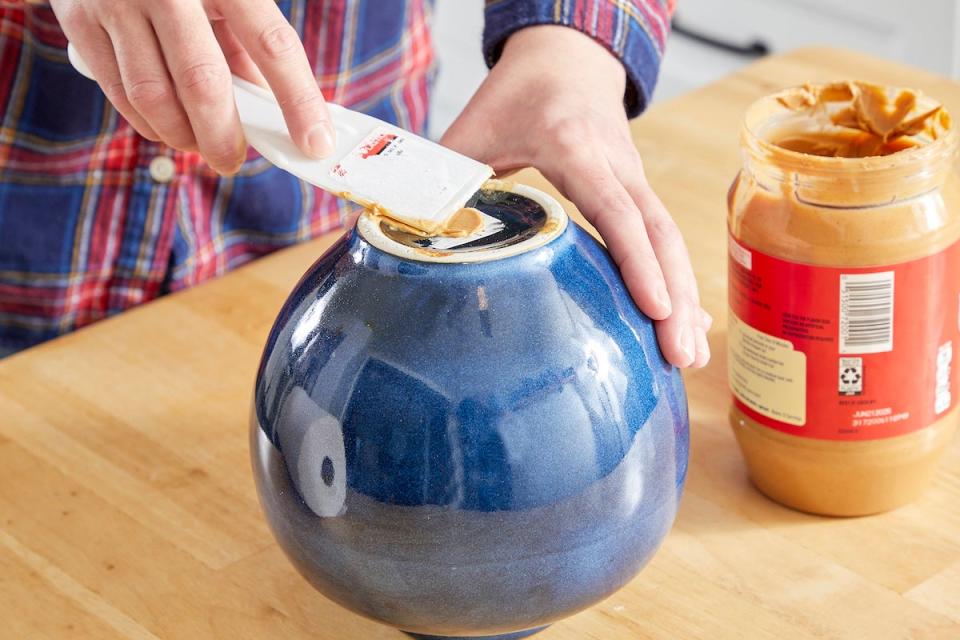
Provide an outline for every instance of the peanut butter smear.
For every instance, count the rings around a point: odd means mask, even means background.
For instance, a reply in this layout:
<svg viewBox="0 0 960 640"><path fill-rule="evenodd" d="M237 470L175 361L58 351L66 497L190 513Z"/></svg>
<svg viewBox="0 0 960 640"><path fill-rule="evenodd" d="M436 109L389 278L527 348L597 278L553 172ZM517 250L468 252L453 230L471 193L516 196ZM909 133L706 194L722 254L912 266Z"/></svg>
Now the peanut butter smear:
<svg viewBox="0 0 960 640"><path fill-rule="evenodd" d="M472 207L461 208L440 224L428 219L414 219L407 217L400 218L378 203L371 202L359 199L348 192L337 192L337 196L357 203L364 207L365 214L382 219L391 226L402 231L422 237L465 237L476 233L483 229L483 213Z"/></svg>
<svg viewBox="0 0 960 640"><path fill-rule="evenodd" d="M463 237L471 235L480 231L483 227L483 215L478 209L470 207L466 207L460 209L455 213L445 222L443 235L450 237Z"/></svg>
<svg viewBox="0 0 960 640"><path fill-rule="evenodd" d="M478 232L483 228L483 215L479 210L469 207L460 209L439 225L429 220L405 218L401 220L392 216L382 207L377 205L366 208L366 213L375 217L381 218L389 225L403 232L423 237L465 237Z"/></svg>
<svg viewBox="0 0 960 640"><path fill-rule="evenodd" d="M777 97L777 102L797 117L781 119L776 129L763 135L771 142L784 149L817 156L855 158L888 155L919 146L936 139L950 126L948 113L939 105L921 112L917 108L918 98L916 93L908 89L892 89L860 81L846 81L814 86L806 85L785 91Z"/></svg>

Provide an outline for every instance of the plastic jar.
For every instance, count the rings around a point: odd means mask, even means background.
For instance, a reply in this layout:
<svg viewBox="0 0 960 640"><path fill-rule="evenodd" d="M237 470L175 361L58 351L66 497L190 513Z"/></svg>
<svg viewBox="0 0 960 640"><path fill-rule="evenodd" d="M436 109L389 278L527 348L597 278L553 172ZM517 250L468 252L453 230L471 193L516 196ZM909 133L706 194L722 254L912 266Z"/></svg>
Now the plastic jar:
<svg viewBox="0 0 960 640"><path fill-rule="evenodd" d="M957 378L953 358L960 336L960 186L954 168L958 137L945 111L928 97L905 90L852 83L790 89L757 101L748 109L741 135L743 166L728 194L730 321L728 339L728 370L733 400L729 418L755 486L775 501L803 511L833 515L860 515L888 510L914 499L928 482L957 427Z"/></svg>

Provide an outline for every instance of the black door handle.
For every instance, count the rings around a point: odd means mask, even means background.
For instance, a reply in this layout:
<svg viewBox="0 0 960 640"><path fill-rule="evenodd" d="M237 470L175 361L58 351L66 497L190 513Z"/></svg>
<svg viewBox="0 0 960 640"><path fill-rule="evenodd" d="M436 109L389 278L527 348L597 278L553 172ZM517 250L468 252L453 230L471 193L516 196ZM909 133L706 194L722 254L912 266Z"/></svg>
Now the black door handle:
<svg viewBox="0 0 960 640"><path fill-rule="evenodd" d="M727 41L685 26L676 16L672 22L672 32L681 36L724 51L751 58L765 56L772 50L764 41L759 39L743 44Z"/></svg>

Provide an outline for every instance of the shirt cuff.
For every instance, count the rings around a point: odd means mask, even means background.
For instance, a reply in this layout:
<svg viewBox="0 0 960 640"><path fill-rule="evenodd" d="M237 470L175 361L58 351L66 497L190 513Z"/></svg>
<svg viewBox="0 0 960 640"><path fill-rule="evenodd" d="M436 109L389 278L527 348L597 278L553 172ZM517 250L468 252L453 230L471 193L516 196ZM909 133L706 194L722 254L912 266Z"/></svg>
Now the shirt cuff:
<svg viewBox="0 0 960 640"><path fill-rule="evenodd" d="M508 37L518 30L531 26L548 24L561 25L573 28L593 38L621 61L627 73L627 88L623 100L628 117L639 115L650 101L658 74L664 46L669 29L669 21L673 2L622 0L486 0L483 51L486 63L490 68L497 62Z"/></svg>

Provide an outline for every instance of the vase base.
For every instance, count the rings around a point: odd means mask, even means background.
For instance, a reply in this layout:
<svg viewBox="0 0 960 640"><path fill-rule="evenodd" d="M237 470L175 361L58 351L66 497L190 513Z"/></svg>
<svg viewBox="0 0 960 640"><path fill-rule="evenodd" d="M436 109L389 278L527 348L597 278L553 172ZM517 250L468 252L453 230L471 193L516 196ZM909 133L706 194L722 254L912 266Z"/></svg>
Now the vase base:
<svg viewBox="0 0 960 640"><path fill-rule="evenodd" d="M434 635L404 632L409 636L417 640L519 640L533 635L545 629L548 625L522 631L510 633L484 636L452 636Z"/></svg>

